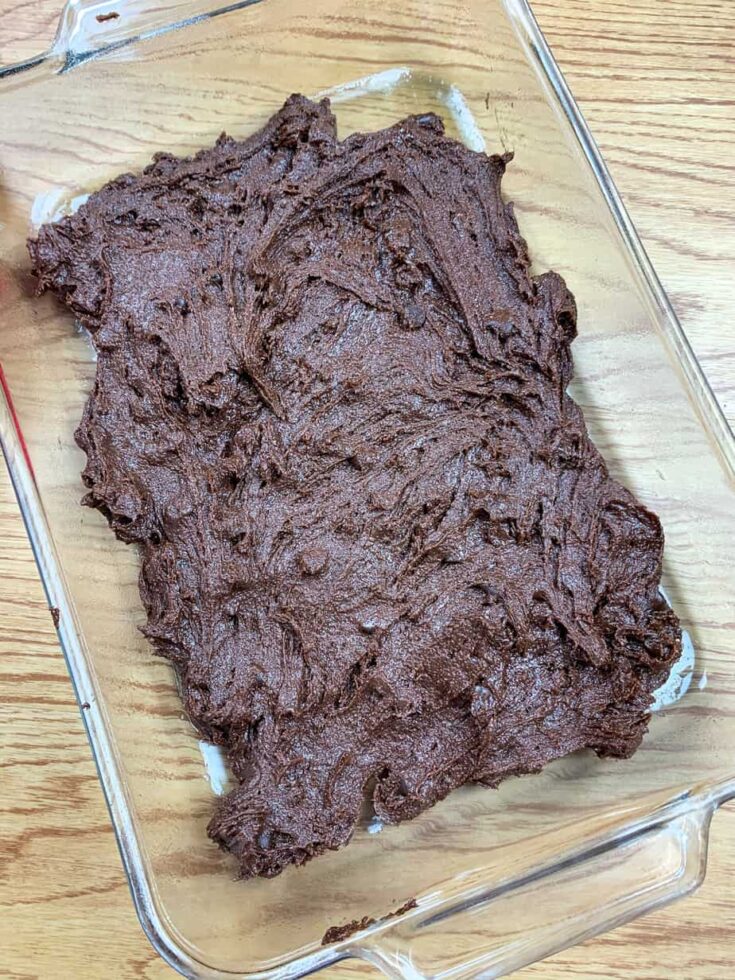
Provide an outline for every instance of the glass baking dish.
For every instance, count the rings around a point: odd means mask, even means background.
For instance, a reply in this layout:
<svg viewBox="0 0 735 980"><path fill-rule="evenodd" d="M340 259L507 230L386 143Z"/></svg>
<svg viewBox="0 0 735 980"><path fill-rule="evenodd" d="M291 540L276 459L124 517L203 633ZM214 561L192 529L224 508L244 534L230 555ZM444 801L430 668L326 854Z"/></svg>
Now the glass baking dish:
<svg viewBox="0 0 735 980"><path fill-rule="evenodd" d="M348 956L370 961L392 977L498 976L691 891L704 875L708 826L714 808L735 792L735 651L733 566L735 443L617 195L603 162L524 0L318 0L308 5L289 0L235 3L220 9L196 0L151 5L68 0L53 48L39 58L0 70L0 296L0 358L5 398L0 403L0 436L77 694L140 919L152 943L175 968L190 977L298 976ZM99 512L80 508L82 456L71 437L95 374L93 352L86 338L50 296L35 297L24 240L39 224L74 208L85 195L122 171L141 169L159 149L187 154L213 142L223 129L240 138L256 130L293 91L331 95L341 133L383 127L412 112L437 111L451 133L474 149L515 151L503 188L513 202L538 272L552 267L565 277L580 307L572 393L584 410L590 432L614 473L661 517L667 538L663 585L687 632L684 655L659 697L648 735L634 759L618 763L583 753L558 761L538 775L505 781L497 791L468 786L411 822L390 828L365 820L348 847L269 881L234 881L234 865L205 835L214 796L225 789L228 775L215 751L199 740L183 715L171 666L156 658L136 628L144 621L137 587L138 555L114 539ZM327 929L355 921L363 927L335 943L321 945Z"/></svg>

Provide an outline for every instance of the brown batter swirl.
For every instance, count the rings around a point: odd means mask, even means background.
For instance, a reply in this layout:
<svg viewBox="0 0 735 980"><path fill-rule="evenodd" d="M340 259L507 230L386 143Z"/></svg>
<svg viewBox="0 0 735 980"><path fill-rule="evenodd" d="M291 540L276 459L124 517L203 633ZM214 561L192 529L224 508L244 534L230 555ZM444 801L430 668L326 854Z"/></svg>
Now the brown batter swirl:
<svg viewBox="0 0 735 980"><path fill-rule="evenodd" d="M582 413L567 394L576 316L574 299L557 273L531 277L527 249L499 186L509 157L478 155L446 137L435 115L412 117L387 130L337 141L330 107L294 95L260 132L242 143L226 137L189 160L161 154L141 176L123 175L95 194L73 216L43 227L29 246L40 287L57 293L91 332L98 355L96 382L76 437L87 456L85 503L104 512L117 536L142 548L141 595L149 616L145 634L179 671L188 716L206 737L224 746L238 783L213 814L209 834L236 855L243 876L275 874L349 840L366 793L388 823L411 818L466 781L497 784L580 748L622 758L638 748L652 696L681 650L679 624L658 593L663 539L659 521L611 477L586 432Z"/></svg>

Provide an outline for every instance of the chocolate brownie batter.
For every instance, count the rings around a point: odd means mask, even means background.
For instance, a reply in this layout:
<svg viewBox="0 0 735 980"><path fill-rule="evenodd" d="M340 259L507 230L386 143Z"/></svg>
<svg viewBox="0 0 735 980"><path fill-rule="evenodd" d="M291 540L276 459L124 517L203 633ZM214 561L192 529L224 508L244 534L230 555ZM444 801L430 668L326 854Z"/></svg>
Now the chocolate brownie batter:
<svg viewBox="0 0 735 980"><path fill-rule="evenodd" d="M329 105L293 96L258 134L241 143L227 137L188 160L162 153L141 176L123 175L92 196L75 215L43 228L29 247L41 289L52 289L91 332L98 355L96 382L76 436L87 457L85 503L102 511L119 538L141 546L141 594L149 617L144 633L180 673L186 710L201 734L224 747L238 784L217 808L208 832L236 856L243 876L271 875L349 841L366 794L384 822L410 819L468 780L491 786L584 747L606 756L628 757L641 742L651 698L680 652L679 624L658 593L663 540L659 521L614 480L587 434L581 411L568 395L576 303L557 273L531 276L527 248L499 185L509 158L474 153L447 137L435 115L414 116L386 130L337 140Z"/></svg>

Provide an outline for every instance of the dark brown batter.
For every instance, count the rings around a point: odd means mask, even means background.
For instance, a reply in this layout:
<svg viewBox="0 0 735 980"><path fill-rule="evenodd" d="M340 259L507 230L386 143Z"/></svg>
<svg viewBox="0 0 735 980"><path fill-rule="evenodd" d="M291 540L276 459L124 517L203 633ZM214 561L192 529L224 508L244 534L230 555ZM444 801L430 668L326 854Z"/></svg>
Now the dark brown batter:
<svg viewBox="0 0 735 980"><path fill-rule="evenodd" d="M324 933L321 944L326 945L343 941L358 932L367 929L378 921L385 921L399 917L416 908L418 903L413 897L394 911L389 913L378 920L370 916L364 916L360 919L353 920L345 924L330 926Z"/></svg>
<svg viewBox="0 0 735 980"><path fill-rule="evenodd" d="M385 822L411 818L468 780L493 785L580 748L622 758L635 751L647 726L647 706L681 649L678 622L658 593L663 539L659 521L610 476L567 392L576 304L558 274L530 275L527 249L499 186L508 158L474 153L448 138L434 115L411 117L393 128L337 142L330 107L293 96L260 133L241 143L222 136L215 147L184 161L163 153L141 176L123 175L90 198L75 215L43 228L29 247L41 288L54 290L91 332L98 355L96 382L76 437L87 456L85 503L104 512L117 536L142 548L141 594L148 613L147 636L180 673L187 712L204 736L224 746L239 785L216 809L209 834L235 855L244 876L270 876L349 840L366 793Z"/></svg>

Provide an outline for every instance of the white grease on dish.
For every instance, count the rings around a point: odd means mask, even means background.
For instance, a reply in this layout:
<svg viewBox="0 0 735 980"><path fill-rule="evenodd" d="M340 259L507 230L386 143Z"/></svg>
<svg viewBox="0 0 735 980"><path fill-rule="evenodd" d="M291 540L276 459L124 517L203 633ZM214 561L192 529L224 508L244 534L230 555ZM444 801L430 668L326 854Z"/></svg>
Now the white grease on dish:
<svg viewBox="0 0 735 980"><path fill-rule="evenodd" d="M401 82L410 78L412 72L406 67L396 67L351 81L319 92L314 97L315 99L328 98L335 103L343 102L362 97L367 94L387 94Z"/></svg>
<svg viewBox="0 0 735 980"><path fill-rule="evenodd" d="M471 150L478 152L486 152L486 142L464 97L459 89L454 84L447 87L442 85L440 89L440 98L451 114L463 143Z"/></svg>
<svg viewBox="0 0 735 980"><path fill-rule="evenodd" d="M682 650L680 658L672 667L668 678L654 693L654 701L651 707L652 712L660 710L677 702L687 693L692 680L695 664L695 651L690 635L686 630L682 629ZM659 586L659 592L671 608L671 600L663 586Z"/></svg>
<svg viewBox="0 0 735 980"><path fill-rule="evenodd" d="M373 816L366 828L368 833L374 835L380 833L384 828L384 823L377 816Z"/></svg>
<svg viewBox="0 0 735 980"><path fill-rule="evenodd" d="M81 205L87 201L90 195L86 193L80 193L69 197L69 188L57 186L39 194L34 199L31 210L31 223L35 232L42 224L59 221L63 217L75 213Z"/></svg>
<svg viewBox="0 0 735 980"><path fill-rule="evenodd" d="M315 99L327 97L335 104L362 97L371 94L388 94L399 85L411 79L412 72L406 67L395 67L318 92ZM486 152L486 141L463 95L457 86L435 79L436 90L434 94L435 98L445 106L456 126L460 138L469 149L479 152Z"/></svg>
<svg viewBox="0 0 735 980"><path fill-rule="evenodd" d="M96 363L99 358L90 333L85 326L78 321L75 321L77 331L83 338L89 349L91 360Z"/></svg>
<svg viewBox="0 0 735 980"><path fill-rule="evenodd" d="M220 796L224 794L230 781L230 776L225 756L220 747L200 739L199 746L204 762L206 777L214 794Z"/></svg>
<svg viewBox="0 0 735 980"><path fill-rule="evenodd" d="M678 661L674 664L666 681L654 693L654 701L650 710L654 712L671 705L680 700L689 689L692 679L695 661L695 652L690 635L686 630L682 630L682 652Z"/></svg>

